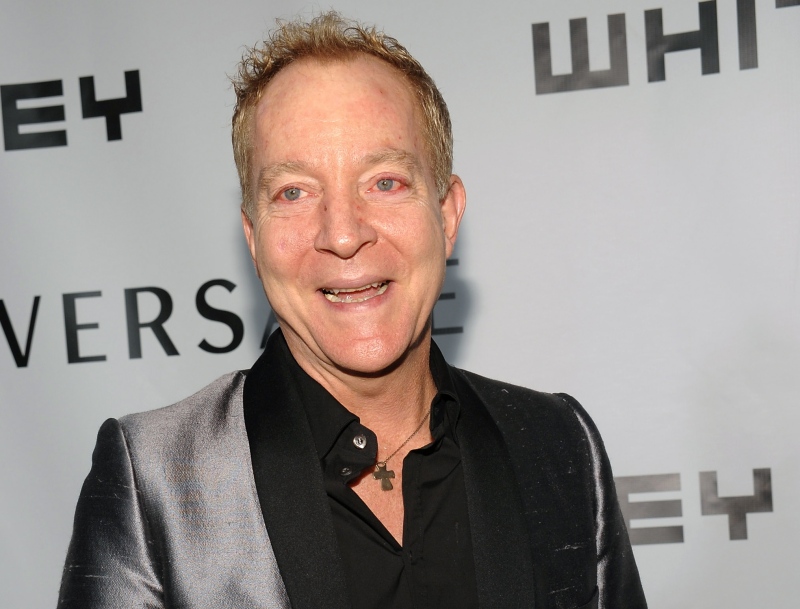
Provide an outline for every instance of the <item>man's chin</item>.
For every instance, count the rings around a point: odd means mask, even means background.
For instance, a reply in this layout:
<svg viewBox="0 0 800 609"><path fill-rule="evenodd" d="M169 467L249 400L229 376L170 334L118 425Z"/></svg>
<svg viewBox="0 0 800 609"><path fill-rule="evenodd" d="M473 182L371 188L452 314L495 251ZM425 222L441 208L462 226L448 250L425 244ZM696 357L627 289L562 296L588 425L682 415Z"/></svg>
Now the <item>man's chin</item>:
<svg viewBox="0 0 800 609"><path fill-rule="evenodd" d="M338 370L351 376L366 378L376 378L390 373L407 360L422 342L412 337L403 339L397 336L372 336L360 338L351 336L333 340L320 340L312 351L321 352L324 360Z"/></svg>
<svg viewBox="0 0 800 609"><path fill-rule="evenodd" d="M295 358L306 370L334 369L351 376L367 378L373 378L388 374L419 353L427 363L430 322L420 328L412 327L392 319L383 319L381 323L359 324L319 324L306 327L303 332L294 332L290 324L282 324L284 335ZM403 326L407 329L403 332L386 330Z"/></svg>
<svg viewBox="0 0 800 609"><path fill-rule="evenodd" d="M353 376L359 376L367 378L381 376L390 372L406 359L408 352L408 348L403 348L398 345L393 345L381 340L368 340L364 341L353 341L348 345L335 345L325 349L325 354L334 366L338 369Z"/></svg>

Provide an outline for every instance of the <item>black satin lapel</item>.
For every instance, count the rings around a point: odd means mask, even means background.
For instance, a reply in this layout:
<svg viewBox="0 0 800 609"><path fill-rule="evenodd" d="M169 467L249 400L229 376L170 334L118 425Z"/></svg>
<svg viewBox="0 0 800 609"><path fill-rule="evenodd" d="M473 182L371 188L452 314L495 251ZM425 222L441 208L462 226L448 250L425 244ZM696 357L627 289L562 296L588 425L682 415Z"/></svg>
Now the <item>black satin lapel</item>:
<svg viewBox="0 0 800 609"><path fill-rule="evenodd" d="M285 372L279 369L280 359L277 355L276 340L284 339L272 335L265 351L247 375L243 395L244 418L249 442L256 488L264 520L281 574L293 609L350 608L350 603L319 461L303 407Z"/></svg>
<svg viewBox="0 0 800 609"><path fill-rule="evenodd" d="M535 581L527 527L525 523L521 498L507 449L498 429L480 398L458 372L454 371L453 378L457 385L461 408L457 434L462 456L473 544L474 557L480 607L496 609L527 609L535 607Z"/></svg>

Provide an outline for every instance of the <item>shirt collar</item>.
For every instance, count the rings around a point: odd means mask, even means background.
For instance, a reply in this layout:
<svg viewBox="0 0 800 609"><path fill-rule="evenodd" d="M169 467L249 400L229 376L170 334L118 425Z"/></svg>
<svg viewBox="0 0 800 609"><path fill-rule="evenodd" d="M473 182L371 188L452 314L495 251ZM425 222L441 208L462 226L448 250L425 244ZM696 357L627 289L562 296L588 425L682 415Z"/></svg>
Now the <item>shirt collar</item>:
<svg viewBox="0 0 800 609"><path fill-rule="evenodd" d="M446 362L443 355L435 342L431 339L430 354L430 367L432 376L437 388L437 394L432 402L430 428L434 438L446 435L458 443L456 429L460 411L460 403L451 374L450 368Z"/></svg>
<svg viewBox="0 0 800 609"><path fill-rule="evenodd" d="M278 332L277 364L289 373L298 392L305 410L319 458L323 459L331 450L339 437L350 424L359 419L341 404L325 389L302 369L292 355L280 330ZM438 392L432 401L430 427L433 437L450 436L457 444L456 427L460 410L458 397L449 367L435 342L431 341L430 356L430 369Z"/></svg>
<svg viewBox="0 0 800 609"><path fill-rule="evenodd" d="M356 421L357 417L340 404L331 394L305 372L296 361L290 351L280 329L275 334L280 334L279 365L288 371L297 390L306 413L314 441L320 460L328 453L341 433L352 421Z"/></svg>

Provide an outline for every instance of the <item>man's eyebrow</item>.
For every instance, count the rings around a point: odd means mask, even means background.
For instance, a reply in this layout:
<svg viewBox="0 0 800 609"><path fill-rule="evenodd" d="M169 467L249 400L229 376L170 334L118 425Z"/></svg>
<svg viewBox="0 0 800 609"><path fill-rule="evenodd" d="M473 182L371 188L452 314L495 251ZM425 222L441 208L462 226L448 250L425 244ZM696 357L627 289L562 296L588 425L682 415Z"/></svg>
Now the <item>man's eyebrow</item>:
<svg viewBox="0 0 800 609"><path fill-rule="evenodd" d="M388 148L365 155L361 161L363 165L368 166L384 163L392 163L400 165L412 173L416 174L421 172L422 168L420 160L417 156L407 151L392 148ZM282 174L287 173L304 173L308 171L308 167L305 163L297 161L286 161L262 167L259 172L257 186L257 192L269 192L270 184Z"/></svg>
<svg viewBox="0 0 800 609"><path fill-rule="evenodd" d="M257 186L257 192L264 192L269 190L270 183L283 173L298 173L303 172L306 168L304 163L292 161L288 161L274 164L262 167L259 172Z"/></svg>
<svg viewBox="0 0 800 609"><path fill-rule="evenodd" d="M404 167L415 174L421 172L421 163L419 158L415 155L409 152L403 150L388 148L370 154L364 157L363 162L366 165L374 165L386 162L398 164Z"/></svg>

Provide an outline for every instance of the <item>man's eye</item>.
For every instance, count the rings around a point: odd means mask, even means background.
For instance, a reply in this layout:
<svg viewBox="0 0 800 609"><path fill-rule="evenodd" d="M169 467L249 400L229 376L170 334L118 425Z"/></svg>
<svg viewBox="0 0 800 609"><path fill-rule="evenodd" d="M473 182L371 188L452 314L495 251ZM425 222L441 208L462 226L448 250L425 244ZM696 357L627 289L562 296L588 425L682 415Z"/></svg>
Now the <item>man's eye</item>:
<svg viewBox="0 0 800 609"><path fill-rule="evenodd" d="M389 179L382 179L377 182L376 186L377 186L378 190L383 191L391 191L395 184L395 180Z"/></svg>
<svg viewBox="0 0 800 609"><path fill-rule="evenodd" d="M286 200L293 201L297 200L300 198L302 191L298 188L291 187L283 191L283 196Z"/></svg>

